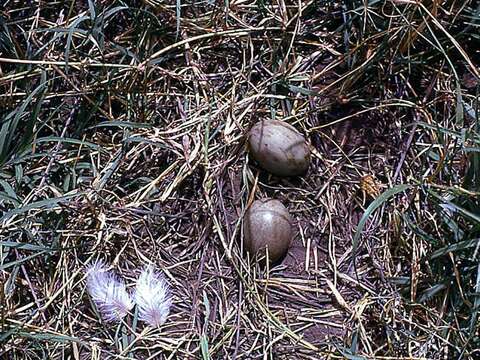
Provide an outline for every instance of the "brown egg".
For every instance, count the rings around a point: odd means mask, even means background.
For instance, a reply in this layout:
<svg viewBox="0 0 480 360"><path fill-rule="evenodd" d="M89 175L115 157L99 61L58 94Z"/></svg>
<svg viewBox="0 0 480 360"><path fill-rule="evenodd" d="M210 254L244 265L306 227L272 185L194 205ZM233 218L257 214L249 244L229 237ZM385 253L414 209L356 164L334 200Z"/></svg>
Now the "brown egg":
<svg viewBox="0 0 480 360"><path fill-rule="evenodd" d="M258 254L265 255L265 249L268 249L268 257L271 262L275 262L281 259L287 252L293 236L291 217L286 207L280 201L272 199L255 200L246 213L244 223L244 244L246 249L250 254L254 255Z"/></svg>
<svg viewBox="0 0 480 360"><path fill-rule="evenodd" d="M274 120L269 120L260 122L253 126L249 134L249 148L252 155L262 168L278 176L293 176L302 174L307 170L310 162L310 150L303 136L292 126L282 121Z"/></svg>

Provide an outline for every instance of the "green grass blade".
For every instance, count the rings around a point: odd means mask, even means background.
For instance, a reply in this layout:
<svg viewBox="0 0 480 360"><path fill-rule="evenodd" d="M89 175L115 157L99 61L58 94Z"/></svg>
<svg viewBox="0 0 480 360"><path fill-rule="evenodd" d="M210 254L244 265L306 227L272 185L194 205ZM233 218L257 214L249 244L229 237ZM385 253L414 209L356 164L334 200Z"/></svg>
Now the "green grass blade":
<svg viewBox="0 0 480 360"><path fill-rule="evenodd" d="M0 246L3 246L13 248L20 250L39 251L55 251L58 250L54 248L50 248L43 246L35 245L27 243L14 242L10 241L0 241Z"/></svg>
<svg viewBox="0 0 480 360"><path fill-rule="evenodd" d="M14 142L15 136L17 133L17 128L19 125L20 120L23 115L35 96L40 93L44 91L47 84L49 80L47 80L39 84L27 97L20 107L16 109L7 116L0 130L0 166L3 165L8 158L11 154L12 150L12 143Z"/></svg>
<svg viewBox="0 0 480 360"><path fill-rule="evenodd" d="M48 209L56 206L60 203L67 200L79 195L77 194L70 194L72 195L67 195L59 197L47 199L42 200L31 203L20 208L14 209L6 213L0 218L0 222L7 221L10 217L24 213L30 210Z"/></svg>
<svg viewBox="0 0 480 360"><path fill-rule="evenodd" d="M72 138L66 138L55 136L50 136L46 137L39 138L34 142L39 143L50 142L57 141L62 143L66 143L84 146L92 148L96 150L102 151L106 151L103 148L98 145L91 142L85 141L80 140Z"/></svg>
<svg viewBox="0 0 480 360"><path fill-rule="evenodd" d="M384 192L376 199L371 203L365 211L356 228L355 234L353 239L352 252L353 260L355 263L356 254L361 234L365 226L368 219L372 214L376 210L393 196L410 188L412 185L402 184L389 189Z"/></svg>
<svg viewBox="0 0 480 360"><path fill-rule="evenodd" d="M176 0L176 38L178 39L180 32L181 11L181 0Z"/></svg>
<svg viewBox="0 0 480 360"><path fill-rule="evenodd" d="M442 256L450 252L454 252L463 250L471 248L477 246L480 242L480 238L476 238L476 239L467 240L446 246L437 250L431 255L431 259L434 259Z"/></svg>

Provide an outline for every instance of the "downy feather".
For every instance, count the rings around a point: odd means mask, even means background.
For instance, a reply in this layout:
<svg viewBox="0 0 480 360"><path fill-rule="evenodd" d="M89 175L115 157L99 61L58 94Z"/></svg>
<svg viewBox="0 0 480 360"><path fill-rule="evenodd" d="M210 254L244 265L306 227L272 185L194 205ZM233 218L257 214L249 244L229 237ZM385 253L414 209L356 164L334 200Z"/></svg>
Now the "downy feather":
<svg viewBox="0 0 480 360"><path fill-rule="evenodd" d="M172 302L170 295L168 284L162 275L156 273L152 267L147 267L142 272L137 282L134 298L138 308L139 319L145 322L152 327L158 327L164 323L169 313Z"/></svg>
<svg viewBox="0 0 480 360"><path fill-rule="evenodd" d="M133 308L134 304L131 295L127 292L125 284L116 276L111 272L107 271L105 264L100 261L87 268L87 289L98 310L104 319L109 322L118 321L125 317L129 311Z"/></svg>

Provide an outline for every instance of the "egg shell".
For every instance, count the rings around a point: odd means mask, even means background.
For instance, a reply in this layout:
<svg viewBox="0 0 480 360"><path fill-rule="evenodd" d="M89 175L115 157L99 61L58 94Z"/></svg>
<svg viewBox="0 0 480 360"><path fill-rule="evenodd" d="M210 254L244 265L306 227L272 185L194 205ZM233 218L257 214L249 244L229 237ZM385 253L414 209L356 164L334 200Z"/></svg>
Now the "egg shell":
<svg viewBox="0 0 480 360"><path fill-rule="evenodd" d="M255 124L250 131L248 140L250 153L260 166L271 173L278 176L293 176L305 173L308 168L310 161L310 149L303 135L296 130L293 126L282 121L274 120L266 120Z"/></svg>
<svg viewBox="0 0 480 360"><path fill-rule="evenodd" d="M276 262L285 256L293 238L292 221L289 213L287 209L280 201L273 199L255 200L245 214L244 225L244 242L245 248L253 257L257 254L265 255L265 249L268 249L268 257L271 262Z"/></svg>

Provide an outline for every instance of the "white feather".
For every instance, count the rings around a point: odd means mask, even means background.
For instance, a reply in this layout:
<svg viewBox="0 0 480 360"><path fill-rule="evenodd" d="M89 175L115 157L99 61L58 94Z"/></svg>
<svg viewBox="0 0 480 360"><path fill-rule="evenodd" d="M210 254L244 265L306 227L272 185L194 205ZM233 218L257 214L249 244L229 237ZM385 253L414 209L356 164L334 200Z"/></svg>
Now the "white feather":
<svg viewBox="0 0 480 360"><path fill-rule="evenodd" d="M155 272L151 267L147 267L142 272L137 282L134 298L138 308L139 319L145 322L152 327L158 327L164 323L169 313L172 302L170 295L169 288L167 283L163 276Z"/></svg>
<svg viewBox="0 0 480 360"><path fill-rule="evenodd" d="M98 261L87 269L87 288L90 295L101 315L107 321L117 321L122 319L134 306L131 296L127 291L124 282L107 270L104 262Z"/></svg>

